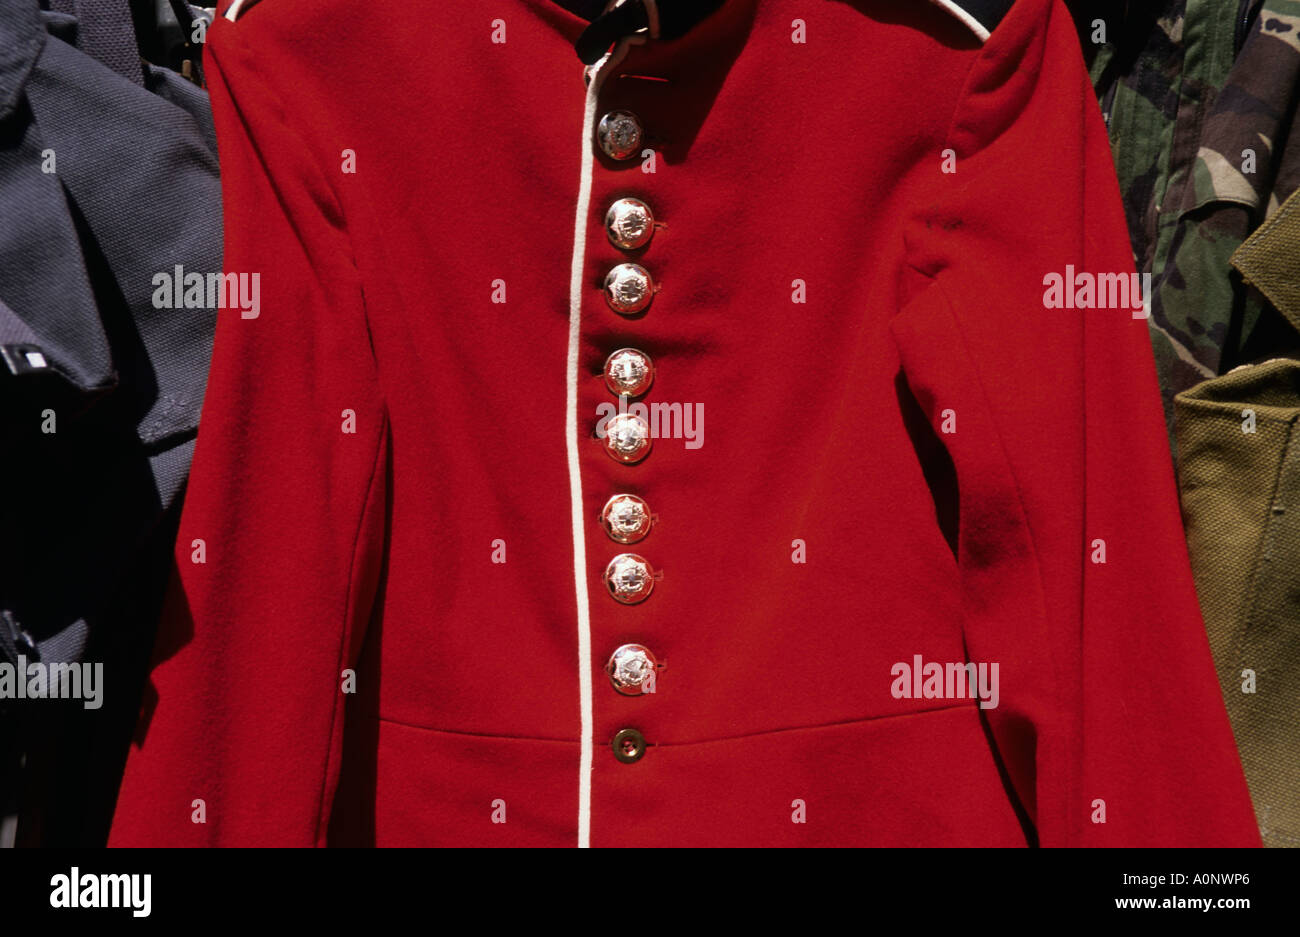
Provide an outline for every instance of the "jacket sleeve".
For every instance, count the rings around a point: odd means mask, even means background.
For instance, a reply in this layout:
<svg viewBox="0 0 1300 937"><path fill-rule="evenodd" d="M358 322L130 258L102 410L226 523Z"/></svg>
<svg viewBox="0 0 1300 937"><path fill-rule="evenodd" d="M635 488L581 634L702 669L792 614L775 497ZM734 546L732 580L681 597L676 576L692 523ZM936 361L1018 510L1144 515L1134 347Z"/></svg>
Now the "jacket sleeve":
<svg viewBox="0 0 1300 937"><path fill-rule="evenodd" d="M342 739L343 670L353 666L376 590L384 522L386 423L359 279L336 192L341 164L317 138L327 137L307 95L290 110L275 88L283 69L260 73L256 23L218 20L209 34L207 65L223 171L226 273L246 278L259 303L220 309L210 376L174 560L176 568L155 651L155 664L116 810L109 845L323 845L338 771Z"/></svg>
<svg viewBox="0 0 1300 937"><path fill-rule="evenodd" d="M909 229L905 303L891 324L905 377L956 469L959 511L957 546L969 660L1000 663L1000 704L984 713L1014 793L1043 846L1242 846L1259 844L1251 804L1214 672L1191 578L1145 319L1122 308L1048 308L1050 274L1132 274L1133 262L1104 126L1083 69L1072 24L1058 0L1020 0L977 55L954 115L947 145L956 153L956 173L936 172L924 182Z"/></svg>

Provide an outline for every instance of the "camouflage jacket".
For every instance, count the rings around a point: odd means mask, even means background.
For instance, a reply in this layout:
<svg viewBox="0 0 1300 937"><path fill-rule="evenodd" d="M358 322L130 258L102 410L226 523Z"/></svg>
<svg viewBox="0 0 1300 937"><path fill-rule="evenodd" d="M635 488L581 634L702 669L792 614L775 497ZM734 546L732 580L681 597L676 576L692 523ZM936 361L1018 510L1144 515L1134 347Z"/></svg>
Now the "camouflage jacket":
<svg viewBox="0 0 1300 937"><path fill-rule="evenodd" d="M1095 88L1107 120L1138 271L1152 273L1149 326L1172 439L1173 395L1252 359L1300 353L1300 333L1232 267L1233 254L1300 185L1300 125L1292 121L1300 86L1300 0L1152 0L1098 3L1070 2Z"/></svg>
<svg viewBox="0 0 1300 937"><path fill-rule="evenodd" d="M1300 298L1300 141L1294 113L1300 86L1300 0L1137 0L1129 4L1071 4L1083 46L1107 122L1138 270L1152 274L1149 326L1171 434L1175 421L1181 502L1198 595L1264 841L1269 846L1300 845L1300 771L1295 709L1300 687L1300 636L1292 626L1300 617L1300 528L1295 521L1300 500Z"/></svg>

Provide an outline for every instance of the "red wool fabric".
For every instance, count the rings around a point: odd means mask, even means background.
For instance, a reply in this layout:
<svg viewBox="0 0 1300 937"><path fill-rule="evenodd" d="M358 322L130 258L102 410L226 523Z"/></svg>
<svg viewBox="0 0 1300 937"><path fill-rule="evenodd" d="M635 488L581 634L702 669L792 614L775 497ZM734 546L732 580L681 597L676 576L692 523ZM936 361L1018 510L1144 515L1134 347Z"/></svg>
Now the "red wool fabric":
<svg viewBox="0 0 1300 937"><path fill-rule="evenodd" d="M1260 842L1192 586L1145 324L1125 310L1044 309L1043 276L1052 272L1131 273L1132 261L1106 137L1068 15L1057 0L1019 0L985 42L941 5L733 0L680 40L636 43L603 76L594 116L625 108L641 118L656 165L608 159L583 133L586 86L572 43L586 23L544 0L499 0L505 42L490 19L407 5L265 0L210 31L207 62L223 165L227 271L261 273L261 315L223 309L155 668L112 831L112 845L837 846L1251 846ZM658 369L645 401L704 405L703 445L661 437L641 464L617 464L595 435L605 356L624 346L644 350ZM922 661L998 663L998 707L963 698L896 698L892 668ZM567 433L571 270L583 161L594 152L580 266L575 441ZM603 672L610 653L626 642L646 645L663 663L653 695L621 696ZM659 289L643 316L618 316L601 295L606 271L630 259L648 268ZM605 593L603 568L619 552L638 552L664 573L646 602L622 606ZM662 225L644 250L623 252L604 236L606 207L624 196L644 199ZM641 495L659 520L646 540L626 548L606 537L597 516L618 492ZM635 764L616 760L609 743L622 728L641 730L649 748ZM568 447L577 445L579 573L590 622L580 609ZM589 704L579 678L583 627L590 627Z"/></svg>

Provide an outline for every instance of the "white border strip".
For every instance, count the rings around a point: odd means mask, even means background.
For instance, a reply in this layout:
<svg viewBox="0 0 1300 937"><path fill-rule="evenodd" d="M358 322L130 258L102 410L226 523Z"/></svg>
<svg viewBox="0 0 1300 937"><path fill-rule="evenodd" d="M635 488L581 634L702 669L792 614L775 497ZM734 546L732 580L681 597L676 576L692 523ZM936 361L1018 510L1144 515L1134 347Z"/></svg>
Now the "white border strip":
<svg viewBox="0 0 1300 937"><path fill-rule="evenodd" d="M579 438L577 409L583 273L594 164L594 136L598 98L605 73L623 59L629 41L624 40L596 64L586 70L587 84L582 134L579 190L576 208L570 280L565 429L571 508L574 576L577 618L580 721L580 753L577 846L582 849L590 847L591 779L593 763L593 691L590 614L585 547L585 529L578 443Z"/></svg>
<svg viewBox="0 0 1300 937"><path fill-rule="evenodd" d="M990 31L971 15L952 0L931 0L931 2L945 9L951 13L971 29L982 42L987 42L990 37Z"/></svg>

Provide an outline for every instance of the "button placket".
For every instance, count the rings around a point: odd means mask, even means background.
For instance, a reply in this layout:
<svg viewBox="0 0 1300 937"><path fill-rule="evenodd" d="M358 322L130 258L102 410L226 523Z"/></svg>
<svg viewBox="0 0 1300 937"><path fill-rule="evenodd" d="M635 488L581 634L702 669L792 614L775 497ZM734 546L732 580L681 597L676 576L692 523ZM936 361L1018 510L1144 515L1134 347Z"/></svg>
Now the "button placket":
<svg viewBox="0 0 1300 937"><path fill-rule="evenodd" d="M613 247L625 254L649 250L657 226L655 216L647 201L627 195L614 198L606 207L603 220L606 238ZM625 317L637 317L651 307L657 287L650 269L629 259L608 269L603 282L604 300L612 312ZM631 552L613 555L601 576L609 596L620 605L631 606L647 601L662 576L644 556ZM613 691L628 698L654 693L657 670L661 666L647 646L628 643L614 649L604 667ZM607 390L622 402L649 393L655 378L655 365L649 354L635 347L620 347L608 354L601 375ZM611 541L623 545L637 544L648 536L657 520L644 499L631 493L614 493L606 502L600 514L600 524ZM626 465L638 464L650 454L652 443L649 424L639 416L620 412L606 421L606 454ZM627 161L638 155L646 134L640 119L629 110L614 109L604 115L598 125L596 143L609 159ZM610 742L616 760L630 765L644 757L648 743L638 729L622 728Z"/></svg>

